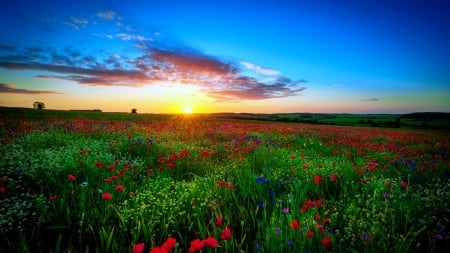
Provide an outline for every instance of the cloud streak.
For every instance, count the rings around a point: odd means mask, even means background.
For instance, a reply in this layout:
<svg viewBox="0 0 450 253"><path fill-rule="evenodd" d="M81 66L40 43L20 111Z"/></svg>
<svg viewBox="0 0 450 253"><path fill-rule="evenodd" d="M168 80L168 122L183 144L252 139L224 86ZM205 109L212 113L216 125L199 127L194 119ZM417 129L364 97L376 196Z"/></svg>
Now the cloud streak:
<svg viewBox="0 0 450 253"><path fill-rule="evenodd" d="M16 88L12 85L10 84L6 84L0 83L0 93L6 93L25 94L63 94L58 92L52 91L40 91L36 90L20 89Z"/></svg>
<svg viewBox="0 0 450 253"><path fill-rule="evenodd" d="M363 99L360 101L367 102L373 102L381 100L378 98L371 98L369 99Z"/></svg>
<svg viewBox="0 0 450 253"><path fill-rule="evenodd" d="M39 45L31 47L21 48L14 45L2 42L0 46L0 68L12 70L30 70L41 71L46 73L39 73L34 77L42 79L56 79L70 81L89 86L117 86L138 87L169 82L181 85L192 85L200 87L201 91L216 101L231 102L238 102L244 100L257 100L293 96L297 95L306 89L304 80L293 81L289 78L280 76L281 72L272 68L262 67L246 61L236 62L226 60L185 47L172 48L157 39L159 32L152 33L152 36L145 36L136 30L125 27L115 28L115 32L91 33L95 39L117 39L129 44L138 53L131 56L97 50L95 54L85 51L77 50L75 45L59 49L48 46ZM110 10L96 13L96 17L108 24L116 24L123 19L113 11ZM69 20L64 22L52 20L70 26L77 30L81 27L85 27L96 22L79 17L72 16ZM56 94L50 91L34 91L17 89L10 85L2 84L2 92L35 94L40 93ZM247 75L249 70L258 73L257 77Z"/></svg>

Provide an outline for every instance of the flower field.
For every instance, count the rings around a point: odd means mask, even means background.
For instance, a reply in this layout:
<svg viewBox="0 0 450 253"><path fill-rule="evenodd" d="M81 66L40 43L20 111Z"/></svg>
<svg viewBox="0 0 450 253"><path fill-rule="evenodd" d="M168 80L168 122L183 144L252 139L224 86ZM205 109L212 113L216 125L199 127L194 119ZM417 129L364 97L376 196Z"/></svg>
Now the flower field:
<svg viewBox="0 0 450 253"><path fill-rule="evenodd" d="M0 252L327 252L443 252L450 243L450 159L450 134L443 132L366 128L228 120L205 117L182 116L159 120L110 120L77 118L41 120L0 118Z"/></svg>

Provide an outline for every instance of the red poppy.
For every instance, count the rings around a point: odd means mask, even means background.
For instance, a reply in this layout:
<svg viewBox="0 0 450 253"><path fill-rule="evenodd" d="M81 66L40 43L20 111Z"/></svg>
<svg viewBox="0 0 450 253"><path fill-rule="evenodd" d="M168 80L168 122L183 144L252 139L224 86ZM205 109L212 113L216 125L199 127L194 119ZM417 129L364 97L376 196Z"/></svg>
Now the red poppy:
<svg viewBox="0 0 450 253"><path fill-rule="evenodd" d="M49 196L48 199L49 201L53 201L57 199L57 195L51 195L53 196Z"/></svg>
<svg viewBox="0 0 450 253"><path fill-rule="evenodd" d="M198 251L203 250L203 249L205 245L205 241L201 241L200 239L196 239L190 242L190 244L191 246L188 251L189 253L193 253Z"/></svg>
<svg viewBox="0 0 450 253"><path fill-rule="evenodd" d="M210 248L214 248L218 247L218 243L216 239L213 237L208 237L208 238L204 240L206 246Z"/></svg>
<svg viewBox="0 0 450 253"><path fill-rule="evenodd" d="M102 168L103 166L103 162L99 161L97 161L96 163L95 161L95 166L99 168Z"/></svg>
<svg viewBox="0 0 450 253"><path fill-rule="evenodd" d="M133 245L132 249L132 253L142 253L144 250L145 244L143 243L140 243Z"/></svg>
<svg viewBox="0 0 450 253"><path fill-rule="evenodd" d="M168 253L168 251L160 247L156 247L152 249L148 252L151 253Z"/></svg>
<svg viewBox="0 0 450 253"><path fill-rule="evenodd" d="M74 175L70 174L66 177L71 181L74 182L76 181L76 177Z"/></svg>
<svg viewBox="0 0 450 253"><path fill-rule="evenodd" d="M334 182L335 181L337 180L337 175L336 174L332 174L330 177L330 181Z"/></svg>
<svg viewBox="0 0 450 253"><path fill-rule="evenodd" d="M231 230L229 228L225 228L222 233L221 235L221 239L224 240L229 240L231 237Z"/></svg>
<svg viewBox="0 0 450 253"><path fill-rule="evenodd" d="M406 189L408 187L408 183L406 181L402 181L401 186L402 188Z"/></svg>
<svg viewBox="0 0 450 253"><path fill-rule="evenodd" d="M109 164L111 165L108 165L107 169L110 170L114 170L115 169L115 165L113 164Z"/></svg>
<svg viewBox="0 0 450 253"><path fill-rule="evenodd" d="M9 179L5 176L4 176L0 178L0 182L1 184L5 184L8 180Z"/></svg>
<svg viewBox="0 0 450 253"><path fill-rule="evenodd" d="M0 193L1 193L5 192L5 188L4 187L0 187Z"/></svg>
<svg viewBox="0 0 450 253"><path fill-rule="evenodd" d="M311 238L315 237L314 236L314 232L310 231L307 231L306 233L306 237Z"/></svg>
<svg viewBox="0 0 450 253"><path fill-rule="evenodd" d="M321 179L323 178L318 175L314 175L314 183L317 184L321 182L322 182L323 179Z"/></svg>
<svg viewBox="0 0 450 253"><path fill-rule="evenodd" d="M115 188L115 190L120 191L122 191L126 188L122 185L117 185Z"/></svg>
<svg viewBox="0 0 450 253"><path fill-rule="evenodd" d="M329 237L324 237L326 238L323 238L321 242L323 246L329 249L331 249L332 245L332 243Z"/></svg>
<svg viewBox="0 0 450 253"><path fill-rule="evenodd" d="M223 217L221 216L220 216L216 218L215 224L217 227L221 226L221 225L223 221Z"/></svg>
<svg viewBox="0 0 450 253"><path fill-rule="evenodd" d="M104 193L101 195L102 199L107 200L111 199L112 195L112 194L107 192L105 193Z"/></svg>
<svg viewBox="0 0 450 253"><path fill-rule="evenodd" d="M170 237L162 244L161 248L167 251L169 251L173 249L174 248L175 248L177 242L175 238Z"/></svg>
<svg viewBox="0 0 450 253"><path fill-rule="evenodd" d="M291 221L290 226L291 228L296 230L300 229L300 227L299 222L295 219Z"/></svg>
<svg viewBox="0 0 450 253"><path fill-rule="evenodd" d="M386 184L386 188L391 188L392 186L392 182L387 182Z"/></svg>

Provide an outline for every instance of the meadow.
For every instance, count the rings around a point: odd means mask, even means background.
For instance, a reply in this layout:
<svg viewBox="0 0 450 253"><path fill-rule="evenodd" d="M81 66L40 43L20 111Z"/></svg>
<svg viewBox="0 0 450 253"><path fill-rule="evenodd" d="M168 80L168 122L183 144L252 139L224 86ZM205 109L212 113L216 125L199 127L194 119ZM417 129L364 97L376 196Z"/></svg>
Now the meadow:
<svg viewBox="0 0 450 253"><path fill-rule="evenodd" d="M34 115L11 117L0 114L0 252L295 252L444 252L450 243L450 159L450 133L441 131L390 129L224 119L205 116L149 116L139 115L119 116L87 113L67 116L41 111L41 118Z"/></svg>

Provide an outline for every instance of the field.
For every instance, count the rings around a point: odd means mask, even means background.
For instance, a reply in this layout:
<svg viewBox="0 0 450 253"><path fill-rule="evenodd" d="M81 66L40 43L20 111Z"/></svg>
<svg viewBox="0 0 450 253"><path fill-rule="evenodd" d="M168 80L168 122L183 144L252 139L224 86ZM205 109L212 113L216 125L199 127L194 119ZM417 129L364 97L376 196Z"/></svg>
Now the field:
<svg viewBox="0 0 450 253"><path fill-rule="evenodd" d="M444 131L392 129L242 120L207 116L144 115L39 111L14 116L9 111L0 115L0 252L330 252L444 252L450 243L450 159L450 134Z"/></svg>

